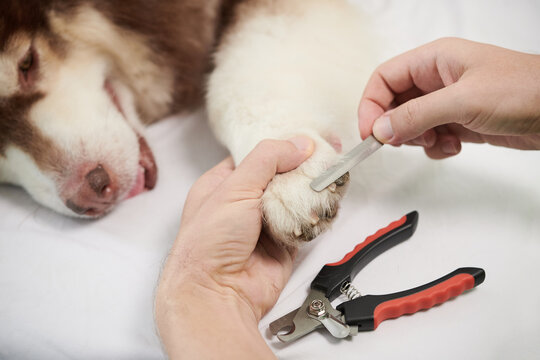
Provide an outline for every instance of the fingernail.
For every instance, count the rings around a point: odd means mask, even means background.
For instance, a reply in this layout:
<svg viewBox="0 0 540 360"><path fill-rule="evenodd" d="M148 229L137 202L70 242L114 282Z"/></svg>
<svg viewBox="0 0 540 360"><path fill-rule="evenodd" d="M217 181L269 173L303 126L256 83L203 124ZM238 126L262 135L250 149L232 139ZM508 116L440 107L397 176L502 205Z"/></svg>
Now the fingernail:
<svg viewBox="0 0 540 360"><path fill-rule="evenodd" d="M298 150L304 153L311 153L313 149L314 145L313 141L312 139L305 136L299 136L289 139L288 141L292 143Z"/></svg>
<svg viewBox="0 0 540 360"><path fill-rule="evenodd" d="M458 153L459 151L459 150L454 142L444 142L443 144L442 142L441 148L442 152L448 155L454 155Z"/></svg>
<svg viewBox="0 0 540 360"><path fill-rule="evenodd" d="M420 136L420 137L413 139L411 142L416 145L422 146L426 146L427 144L423 136Z"/></svg>
<svg viewBox="0 0 540 360"><path fill-rule="evenodd" d="M374 122L373 129L373 134L379 141L383 142L387 142L393 138L394 134L390 120L390 117L386 115L383 115Z"/></svg>

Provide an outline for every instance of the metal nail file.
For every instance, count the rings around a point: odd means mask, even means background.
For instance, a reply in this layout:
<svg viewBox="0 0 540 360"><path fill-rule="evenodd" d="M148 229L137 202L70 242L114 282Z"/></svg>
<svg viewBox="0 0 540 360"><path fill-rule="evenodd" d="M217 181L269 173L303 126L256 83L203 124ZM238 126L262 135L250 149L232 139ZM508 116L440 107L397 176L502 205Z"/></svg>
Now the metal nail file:
<svg viewBox="0 0 540 360"><path fill-rule="evenodd" d="M383 145L371 135L362 142L342 157L339 161L324 172L310 183L310 187L315 191L319 192L323 190L333 183L359 163L368 157L381 147Z"/></svg>

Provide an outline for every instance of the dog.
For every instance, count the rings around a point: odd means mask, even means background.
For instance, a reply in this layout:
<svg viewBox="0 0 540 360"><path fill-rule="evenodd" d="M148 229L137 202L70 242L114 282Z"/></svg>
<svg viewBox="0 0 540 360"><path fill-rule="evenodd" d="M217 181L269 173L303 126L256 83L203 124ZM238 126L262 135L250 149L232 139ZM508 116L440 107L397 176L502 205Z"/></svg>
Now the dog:
<svg viewBox="0 0 540 360"><path fill-rule="evenodd" d="M153 188L158 180L156 162L144 135L144 127L170 114L190 111L205 104L212 130L238 163L264 138L285 139L300 135L310 136L316 143L315 153L296 170L275 176L262 196L262 209L267 232L280 243L293 246L312 239L331 225L346 187L333 185L318 194L309 188L309 182L334 162L340 152L345 134L355 132L355 109L369 70L365 30L355 12L345 0L178 0L121 2L110 0L5 0L0 3L0 181L21 186L38 202L62 214L84 218L97 218L112 210L119 202Z"/></svg>

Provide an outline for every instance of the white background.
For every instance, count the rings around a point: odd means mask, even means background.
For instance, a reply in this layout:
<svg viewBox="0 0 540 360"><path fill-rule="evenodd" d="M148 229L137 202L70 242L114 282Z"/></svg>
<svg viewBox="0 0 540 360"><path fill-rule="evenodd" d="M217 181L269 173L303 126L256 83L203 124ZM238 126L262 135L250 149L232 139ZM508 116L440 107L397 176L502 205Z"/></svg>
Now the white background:
<svg viewBox="0 0 540 360"><path fill-rule="evenodd" d="M540 357L540 290L537 279L540 274L540 152L527 152L466 144L458 157L443 161L428 160L419 148L384 148L352 172L353 181L333 229L300 250L294 274L274 309L262 321L259 328L280 358L287 359L433 359L532 359ZM0 359L163 359L152 319L152 298L163 258L175 237L185 195L196 178L227 154L214 140L201 114L166 119L148 129L148 139L156 155L160 171L157 189L123 203L111 214L97 221L81 221L60 216L36 204L21 189L0 186ZM419 210L420 222L414 237L373 260L353 281L363 294L389 293L423 284L462 266L483 267L488 275L484 284L462 296L430 310L382 323L375 332L362 333L350 340L336 341L323 332L316 332L286 347L270 337L266 326L276 318L301 305L311 281L324 263L338 260L367 236L412 210ZM408 1L354 0L374 18L373 32L384 39L382 60L441 36L457 36L540 54L540 1Z"/></svg>

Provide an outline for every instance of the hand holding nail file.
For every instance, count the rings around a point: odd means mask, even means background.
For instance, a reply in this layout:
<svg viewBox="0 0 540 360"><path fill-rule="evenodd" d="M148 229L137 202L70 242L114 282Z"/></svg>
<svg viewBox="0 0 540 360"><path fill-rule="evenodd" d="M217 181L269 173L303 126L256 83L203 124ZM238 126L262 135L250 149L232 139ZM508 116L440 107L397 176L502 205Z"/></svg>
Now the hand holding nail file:
<svg viewBox="0 0 540 360"><path fill-rule="evenodd" d="M383 145L371 135L345 155L334 165L332 166L311 182L310 187L315 191L319 192L323 190L347 173L352 168L372 154Z"/></svg>

